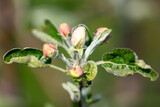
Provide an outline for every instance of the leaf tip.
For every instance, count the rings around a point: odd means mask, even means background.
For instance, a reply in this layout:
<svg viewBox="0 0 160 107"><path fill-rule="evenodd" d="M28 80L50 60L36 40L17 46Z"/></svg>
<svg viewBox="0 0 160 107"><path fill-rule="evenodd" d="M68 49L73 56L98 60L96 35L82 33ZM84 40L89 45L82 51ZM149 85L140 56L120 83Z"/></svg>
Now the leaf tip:
<svg viewBox="0 0 160 107"><path fill-rule="evenodd" d="M9 56L10 53L12 53L12 51L17 51L21 49L19 48L14 48L9 50L3 55L3 59L4 63L9 64L13 63L9 61L11 60L9 59L8 61L7 56Z"/></svg>

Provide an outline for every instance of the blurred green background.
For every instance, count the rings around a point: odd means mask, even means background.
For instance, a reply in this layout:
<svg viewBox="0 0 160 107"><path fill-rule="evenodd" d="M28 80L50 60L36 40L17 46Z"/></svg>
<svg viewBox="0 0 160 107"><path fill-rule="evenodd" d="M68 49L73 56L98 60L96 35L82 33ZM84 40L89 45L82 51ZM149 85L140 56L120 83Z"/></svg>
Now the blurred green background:
<svg viewBox="0 0 160 107"><path fill-rule="evenodd" d="M0 107L71 107L71 102L68 93L62 88L61 83L68 81L72 81L70 76L68 77L62 73L48 68L46 69L31 69L24 65L16 64L7 65L2 61L4 53L11 48L20 47L20 48L27 47L34 47L40 49L42 48L43 43L31 34L31 30L43 24L44 20L47 19L51 20L57 27L60 23L64 22L68 23L72 27L73 27L80 23L85 24L89 27L91 32L96 32L97 27L107 27L113 29L109 43L98 47L90 58L97 61L101 59L102 54L115 48L130 48L136 52L140 59L144 59L144 61L152 66L158 73L160 69L160 50L159 46L160 36L160 0L0 0ZM97 76L93 82L92 91L94 93L101 93L103 97L101 101L91 106L92 107L160 107L160 77L156 82L152 82L148 79L136 74L135 75L124 78L114 76L108 73L99 66L99 71ZM64 68L65 64L59 61L55 60L53 62L54 64Z"/></svg>

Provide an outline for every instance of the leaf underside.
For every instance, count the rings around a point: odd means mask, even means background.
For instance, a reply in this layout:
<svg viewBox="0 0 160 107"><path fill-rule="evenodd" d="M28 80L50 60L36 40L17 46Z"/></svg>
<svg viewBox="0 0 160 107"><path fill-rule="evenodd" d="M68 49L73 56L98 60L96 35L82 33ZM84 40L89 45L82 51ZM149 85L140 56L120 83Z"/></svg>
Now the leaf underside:
<svg viewBox="0 0 160 107"><path fill-rule="evenodd" d="M112 73L117 76L126 77L124 76L133 75L135 73L141 74L142 76L147 77L151 79L151 81L155 81L158 77L158 73L153 70L149 65L145 64L146 63L142 60L138 60L138 58L134 52L132 50L128 49L114 49L112 52L104 54L103 57L103 62L102 66L107 72Z"/></svg>
<svg viewBox="0 0 160 107"><path fill-rule="evenodd" d="M26 64L30 67L34 68L41 67L48 67L48 65L46 65L51 63L51 59L49 58L44 58L43 56L43 52L37 49L30 48L18 49L20 48L15 48L13 49L12 49L5 54L4 57L4 62L8 64L10 64L14 62L17 63L21 63Z"/></svg>

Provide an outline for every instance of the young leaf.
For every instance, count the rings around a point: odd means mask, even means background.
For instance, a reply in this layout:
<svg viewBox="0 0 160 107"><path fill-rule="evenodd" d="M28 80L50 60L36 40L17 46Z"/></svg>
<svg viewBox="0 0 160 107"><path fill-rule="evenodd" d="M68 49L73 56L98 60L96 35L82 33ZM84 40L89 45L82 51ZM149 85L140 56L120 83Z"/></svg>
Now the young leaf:
<svg viewBox="0 0 160 107"><path fill-rule="evenodd" d="M87 97L90 93L91 95L91 87L83 87L82 92L82 96L85 97Z"/></svg>
<svg viewBox="0 0 160 107"><path fill-rule="evenodd" d="M94 51L96 47L103 43L103 42L110 34L112 30L110 29L109 29L105 31L99 36L94 40L93 40L89 46L87 48L84 54L84 61L88 61L87 60L89 56L90 55L91 55L93 51Z"/></svg>
<svg viewBox="0 0 160 107"><path fill-rule="evenodd" d="M95 62L93 61L88 61L86 65L83 66L84 71L86 79L88 80L86 81L91 81L92 80L96 77L97 73L97 66Z"/></svg>
<svg viewBox="0 0 160 107"><path fill-rule="evenodd" d="M69 82L65 83L62 84L62 85L65 90L70 94L70 97L73 102L76 102L80 101L80 96L81 98L80 94L80 90L77 88L79 87L77 87L73 84Z"/></svg>
<svg viewBox="0 0 160 107"><path fill-rule="evenodd" d="M32 32L34 35L34 36L38 38L42 41L47 43L51 43L57 45L61 45L61 43L57 41L57 40L53 38L49 35L39 30L35 29L33 29Z"/></svg>
<svg viewBox="0 0 160 107"><path fill-rule="evenodd" d="M37 31L36 29L32 30L32 32L34 35L35 36L41 40L42 41L48 43L52 43L56 45L60 45L62 42L61 36L57 34L59 33L58 32L54 25L52 25L52 23L48 20L46 20L45 23L46 24L39 29Z"/></svg>
<svg viewBox="0 0 160 107"><path fill-rule="evenodd" d="M111 53L107 53L103 55L103 62L101 63L103 68L108 72L115 74L113 75L124 77L128 75L133 75L134 73L138 73L145 77L147 77L151 79L151 81L155 81L158 77L158 73L153 70L149 65L145 64L143 60L138 60L138 58L134 52L132 50L128 49L114 49Z"/></svg>
<svg viewBox="0 0 160 107"><path fill-rule="evenodd" d="M58 32L56 28L49 20L45 20L45 26L43 26L41 30L52 37L53 38L60 42L62 42L61 36L57 34L59 33Z"/></svg>
<svg viewBox="0 0 160 107"><path fill-rule="evenodd" d="M12 49L5 54L4 57L4 62L8 64L10 64L14 62L17 63L21 63L26 64L30 67L34 68L41 67L48 67L48 65L46 65L51 63L51 59L49 58L45 58L41 56L43 56L43 52L37 49L30 48L26 48L22 49L15 48L13 49Z"/></svg>
<svg viewBox="0 0 160 107"><path fill-rule="evenodd" d="M91 94L90 98L87 99L87 101L89 104L93 104L101 100L102 97L101 94L96 94L92 96Z"/></svg>

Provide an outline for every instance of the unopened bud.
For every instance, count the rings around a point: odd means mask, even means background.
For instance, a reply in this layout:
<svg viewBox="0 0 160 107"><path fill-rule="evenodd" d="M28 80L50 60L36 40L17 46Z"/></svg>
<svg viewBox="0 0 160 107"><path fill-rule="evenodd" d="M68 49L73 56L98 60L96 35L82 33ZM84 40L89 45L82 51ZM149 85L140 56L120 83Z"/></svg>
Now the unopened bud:
<svg viewBox="0 0 160 107"><path fill-rule="evenodd" d="M96 38L101 35L104 31L109 30L107 27L100 27L99 29L98 27L95 37ZM103 42L103 43L108 40L109 36L107 36Z"/></svg>
<svg viewBox="0 0 160 107"><path fill-rule="evenodd" d="M78 48L82 48L83 47L85 43L86 29L85 27L81 26L79 27L78 27L73 31L71 41L73 47Z"/></svg>
<svg viewBox="0 0 160 107"><path fill-rule="evenodd" d="M52 58L53 57L57 54L57 49L53 44L49 43L45 43L43 46L43 56L46 57Z"/></svg>
<svg viewBox="0 0 160 107"><path fill-rule="evenodd" d="M67 23L63 23L59 25L59 30L60 34L64 37L68 37L66 36L71 33L71 29L69 25Z"/></svg>
<svg viewBox="0 0 160 107"><path fill-rule="evenodd" d="M103 31L104 33L104 31L109 29L105 27L101 27L97 29L96 36L98 36L102 34Z"/></svg>
<svg viewBox="0 0 160 107"><path fill-rule="evenodd" d="M72 76L77 78L78 77L82 76L83 75L83 71L81 67L79 66L74 66L72 67L71 68L70 73Z"/></svg>

